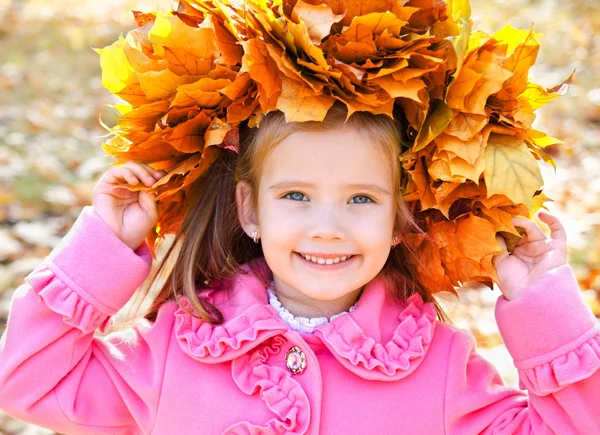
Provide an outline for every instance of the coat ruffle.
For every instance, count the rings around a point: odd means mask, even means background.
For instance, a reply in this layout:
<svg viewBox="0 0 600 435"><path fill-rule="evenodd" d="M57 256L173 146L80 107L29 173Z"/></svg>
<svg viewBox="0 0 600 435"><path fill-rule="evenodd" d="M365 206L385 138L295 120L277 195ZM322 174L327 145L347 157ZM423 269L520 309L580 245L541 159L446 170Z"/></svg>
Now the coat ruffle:
<svg viewBox="0 0 600 435"><path fill-rule="evenodd" d="M519 379L519 385L521 389L525 388L534 393L541 396L555 393L566 386L590 377L595 372L600 369L600 334L597 327L590 332L594 335L575 348L554 358L550 361L525 369L519 368L520 363L515 363L518 369Z"/></svg>
<svg viewBox="0 0 600 435"><path fill-rule="evenodd" d="M195 312L187 298L180 298L180 306L175 312L175 335L183 351L194 359L209 363L218 363L231 360L245 353L267 339L276 335L284 333L286 329L285 325L278 319L272 307L258 304L251 306L236 317L220 325L214 325L200 318L192 316L185 312L184 308L191 313Z"/></svg>
<svg viewBox="0 0 600 435"><path fill-rule="evenodd" d="M334 355L346 368L364 378L391 381L402 379L414 371L424 358L433 338L436 322L436 313L434 305L430 303L424 303L420 295L414 293L407 301L407 305L399 314L399 323L395 330L391 339L386 343L380 343L365 334L349 313L345 314L315 330L315 335L321 338ZM252 305L235 317L217 326L184 312L184 308L193 313L193 309L187 298L181 298L180 302L181 306L175 311L175 332L177 340L184 352L195 359L210 363L229 361L244 354L269 338L285 333L288 329L271 306L260 304Z"/></svg>
<svg viewBox="0 0 600 435"><path fill-rule="evenodd" d="M63 321L68 325L76 328L85 333L91 333L98 329L102 332L106 332L111 323L110 315L101 311L95 306L82 297L81 295L60 279L48 264L42 263L33 271L28 276L25 280L29 283L38 299L46 304L49 309L63 316Z"/></svg>
<svg viewBox="0 0 600 435"><path fill-rule="evenodd" d="M290 374L286 369L280 367L268 365L262 357L255 358L251 353L245 355L241 358L236 359L232 364L232 377L242 392L248 395L259 393L266 406L276 416L264 425L257 425L247 421L237 423L228 428L224 433L228 435L289 434L303 434L307 432L310 420L310 404L306 393L302 387ZM257 350L257 354L262 352ZM273 340L277 341L277 337Z"/></svg>
<svg viewBox="0 0 600 435"><path fill-rule="evenodd" d="M384 344L376 342L373 338L364 335L360 327L353 319L351 315L344 315L321 327L315 332L324 342L340 362L348 369L364 378L387 381L394 381L406 377L416 369L423 359L431 343L436 325L435 319L436 313L434 306L430 303L425 304L420 295L415 293L407 301L408 305L399 314L400 323L396 328L390 341Z"/></svg>

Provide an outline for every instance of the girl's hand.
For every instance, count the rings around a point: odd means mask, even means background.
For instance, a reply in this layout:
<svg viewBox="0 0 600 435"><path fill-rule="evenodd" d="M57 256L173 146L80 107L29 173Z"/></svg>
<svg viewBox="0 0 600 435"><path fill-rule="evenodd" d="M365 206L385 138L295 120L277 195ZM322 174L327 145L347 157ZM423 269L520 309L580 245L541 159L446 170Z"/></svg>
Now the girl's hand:
<svg viewBox="0 0 600 435"><path fill-rule="evenodd" d="M130 191L124 188L114 187L124 183L135 186L141 181L145 186L149 187L156 183L167 172L155 170L147 165L128 161L124 166L111 166L94 187L92 204L94 210L111 229L118 238L133 250L137 249L143 242L148 233L157 221L158 216L154 194L147 191Z"/></svg>
<svg viewBox="0 0 600 435"><path fill-rule="evenodd" d="M516 298L539 279L543 274L559 266L566 264L567 254L566 232L563 226L557 218L549 213L542 211L537 216L550 227L551 233L549 240L539 226L531 220L518 217L512 219L514 225L524 228L526 232L516 245L512 254L498 254L493 258L492 263L498 274L500 289L506 299L510 301ZM503 249L507 251L506 241L499 235L495 236Z"/></svg>

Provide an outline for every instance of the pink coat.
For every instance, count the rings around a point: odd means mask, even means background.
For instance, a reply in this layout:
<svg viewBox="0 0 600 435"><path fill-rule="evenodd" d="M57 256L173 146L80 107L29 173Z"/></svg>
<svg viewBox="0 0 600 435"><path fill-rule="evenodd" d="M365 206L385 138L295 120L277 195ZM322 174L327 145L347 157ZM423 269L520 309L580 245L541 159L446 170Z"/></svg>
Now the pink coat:
<svg viewBox="0 0 600 435"><path fill-rule="evenodd" d="M134 252L119 241L92 209L87 206L63 241L14 294L7 328L0 344L0 407L15 417L68 434L398 434L409 435L463 434L600 434L600 326L582 299L569 264L548 272L522 296L510 302L499 296L495 313L499 328L519 373L521 391L504 386L497 370L476 352L475 340L469 332L436 321L434 307L414 294L403 307L388 303L382 283L378 279L366 287L354 311L318 328L313 335L290 331L268 303L266 290L252 273L240 273L228 293L204 289L203 296L218 306L226 322L218 327L189 316L173 301L162 306L154 323L140 319L133 328L101 337L94 336L127 301L149 272L150 258L146 245ZM285 365L285 355L292 346L298 346L307 358L304 372L293 375Z"/></svg>

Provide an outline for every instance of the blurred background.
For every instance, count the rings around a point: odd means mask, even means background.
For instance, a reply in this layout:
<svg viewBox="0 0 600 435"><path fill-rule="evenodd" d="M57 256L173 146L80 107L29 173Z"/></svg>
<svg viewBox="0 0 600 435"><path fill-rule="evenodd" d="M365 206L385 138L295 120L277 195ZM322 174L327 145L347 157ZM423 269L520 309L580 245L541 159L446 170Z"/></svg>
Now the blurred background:
<svg viewBox="0 0 600 435"><path fill-rule="evenodd" d="M0 0L0 333L4 330L12 292L65 235L84 206L91 204L92 188L111 161L99 147L106 132L98 121L114 125L114 111L105 105L119 102L101 84L99 57L92 49L109 45L135 26L131 11L170 10L172 3L166 0L145 1L141 0ZM554 200L548 207L566 227L569 247L569 262L575 270L584 299L600 319L600 1L594 0L471 0L475 27L491 34L508 23L515 27L528 29L533 23L537 32L543 33L537 65L531 71L531 79L545 87L551 87L565 79L575 69L575 83L568 94L539 110L536 128L563 140L564 144L551 147L550 151L557 163L558 171L542 163L546 194ZM441 293L439 299L458 327L469 329L476 337L480 353L495 365L508 385L517 386L517 373L498 333L494 315L494 305L501 294L499 290L466 288L459 290L460 299ZM49 434L53 433L12 419L0 411L0 434Z"/></svg>

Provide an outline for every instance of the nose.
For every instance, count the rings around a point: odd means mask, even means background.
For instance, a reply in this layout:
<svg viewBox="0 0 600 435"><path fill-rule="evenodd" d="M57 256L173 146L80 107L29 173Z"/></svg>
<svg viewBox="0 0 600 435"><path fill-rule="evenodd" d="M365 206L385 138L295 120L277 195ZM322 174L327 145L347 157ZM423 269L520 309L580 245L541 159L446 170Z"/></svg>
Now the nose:
<svg viewBox="0 0 600 435"><path fill-rule="evenodd" d="M343 223L339 211L334 206L328 205L323 205L315 208L308 231L308 235L311 239L320 240L343 240L345 236L345 232L343 228Z"/></svg>

